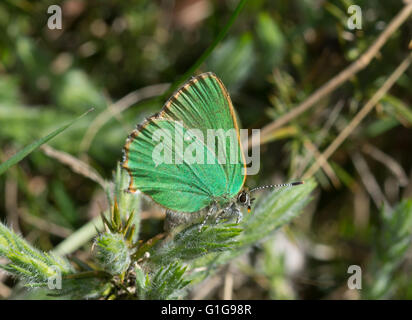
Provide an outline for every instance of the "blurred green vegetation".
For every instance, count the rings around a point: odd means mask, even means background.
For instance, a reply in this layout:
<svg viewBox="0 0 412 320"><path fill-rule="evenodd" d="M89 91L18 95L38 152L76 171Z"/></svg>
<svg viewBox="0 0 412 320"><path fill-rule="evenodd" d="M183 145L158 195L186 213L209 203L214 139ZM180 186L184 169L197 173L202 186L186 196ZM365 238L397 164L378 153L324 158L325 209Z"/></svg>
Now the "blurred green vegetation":
<svg viewBox="0 0 412 320"><path fill-rule="evenodd" d="M238 1L184 0L84 1L80 0L48 1L7 0L0 3L0 163L17 151L94 106L94 111L50 142L50 146L84 161L104 178L110 180L120 159L124 140L137 123L160 109L164 101L154 98L162 95L166 88L149 86L174 82L191 67L213 41L231 16ZM410 248L411 227L412 167L411 100L412 74L410 68L331 158L332 176L320 170L316 175L319 186L314 194L314 200L293 223L220 270L214 277L234 277L231 298L293 299L328 299L391 298L412 299ZM212 71L221 78L229 90L243 128L260 128L286 113L356 59L371 45L404 4L400 1L358 0L363 13L363 29L354 31L346 29L347 7L353 3L347 0L303 1L248 1L248 2L230 29L228 34L197 71ZM42 250L51 250L71 234L97 217L107 206L104 190L92 180L73 171L71 167L38 150L0 177L0 218ZM251 187L300 177L315 160L307 147L307 139L324 151L406 56L412 32L412 23L410 18L390 38L379 53L377 59L314 107L275 132L270 143L261 146L261 169L259 175L248 177L247 184ZM142 239L149 239L162 231L161 209L145 202L140 229ZM210 285L195 286L188 297L221 298L225 281L214 283L209 278ZM53 4L61 5L63 13L63 30L47 29L47 8ZM348 265L362 266L364 291L347 289ZM13 280L0 274L0 296L6 298L12 293L6 289L15 287ZM90 242L84 242L74 255L83 261L89 257ZM119 100L137 89L146 99ZM99 124L98 118L106 113L110 116ZM118 114L112 111L122 107L126 110Z"/></svg>

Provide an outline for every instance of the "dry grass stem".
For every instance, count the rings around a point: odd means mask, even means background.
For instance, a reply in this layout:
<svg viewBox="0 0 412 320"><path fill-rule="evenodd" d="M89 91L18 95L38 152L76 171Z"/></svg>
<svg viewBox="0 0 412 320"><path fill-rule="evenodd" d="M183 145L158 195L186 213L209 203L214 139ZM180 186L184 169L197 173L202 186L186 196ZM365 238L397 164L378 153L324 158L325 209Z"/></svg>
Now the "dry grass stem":
<svg viewBox="0 0 412 320"><path fill-rule="evenodd" d="M362 69L366 68L373 58L377 56L378 52L391 36L409 17L412 11L412 2L408 2L392 20L372 45L368 49L367 51L354 62L322 86L312 94L303 102L284 115L273 122L265 126L261 131L261 141L266 141L265 137L270 135L278 128L289 122L313 106L323 98L332 92L352 77ZM253 144L251 138L248 145L246 141L244 143L245 147L252 148Z"/></svg>
<svg viewBox="0 0 412 320"><path fill-rule="evenodd" d="M412 57L410 53L401 63L389 77L382 86L371 98L364 106L356 115L352 120L340 133L337 137L328 147L323 153L323 157L319 157L315 163L307 170L303 177L305 179L311 177L320 167L337 149L346 139L360 123L366 116L375 106L379 101L389 90L394 84L397 80L407 69L410 65Z"/></svg>
<svg viewBox="0 0 412 320"><path fill-rule="evenodd" d="M83 138L80 144L80 148L81 152L85 152L89 149L92 142L94 138L98 132L112 117L116 117L127 109L131 106L143 100L162 94L169 86L169 84L157 84L138 89L128 94L110 106L99 114L90 125Z"/></svg>
<svg viewBox="0 0 412 320"><path fill-rule="evenodd" d="M88 178L96 182L105 190L106 185L106 181L98 174L96 170L84 162L69 154L65 152L57 150L53 148L48 145L43 145L41 148L44 153L48 156L51 157L68 166L72 169L72 171Z"/></svg>

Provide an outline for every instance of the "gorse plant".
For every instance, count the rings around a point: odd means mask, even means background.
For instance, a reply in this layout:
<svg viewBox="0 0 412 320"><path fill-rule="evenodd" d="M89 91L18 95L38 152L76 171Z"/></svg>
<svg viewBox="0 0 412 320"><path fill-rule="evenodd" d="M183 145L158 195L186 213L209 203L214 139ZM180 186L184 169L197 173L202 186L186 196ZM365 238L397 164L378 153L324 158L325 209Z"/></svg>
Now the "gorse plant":
<svg viewBox="0 0 412 320"><path fill-rule="evenodd" d="M381 224L379 232L375 232L375 242L368 268L369 272L369 281L364 292L364 297L370 299L383 299L391 297L393 294L395 281L394 281L394 273L400 266L405 259L407 251L410 246L412 239L411 235L412 231L412 200L406 199L398 204L394 209L383 207L380 214Z"/></svg>
<svg viewBox="0 0 412 320"><path fill-rule="evenodd" d="M23 239L4 225L0 225L0 256L6 258L8 262L0 267L24 282L25 286L42 290L51 296L63 296L67 298L148 299L170 299L183 297L189 284L198 282L213 274L219 266L227 263L267 237L274 231L290 221L300 213L303 207L310 199L310 193L316 185L311 180L301 186L279 191L274 191L258 199L253 213L246 216L240 224L225 222L207 224L200 233L197 224L180 225L167 234L161 234L145 242L139 241L140 209L140 195L124 192L128 175L118 167L112 187L107 193L111 204L109 212L103 213L101 217L104 223L104 230L100 230L94 241L93 249L94 255L93 261L70 261L55 254L42 252L34 248Z"/></svg>

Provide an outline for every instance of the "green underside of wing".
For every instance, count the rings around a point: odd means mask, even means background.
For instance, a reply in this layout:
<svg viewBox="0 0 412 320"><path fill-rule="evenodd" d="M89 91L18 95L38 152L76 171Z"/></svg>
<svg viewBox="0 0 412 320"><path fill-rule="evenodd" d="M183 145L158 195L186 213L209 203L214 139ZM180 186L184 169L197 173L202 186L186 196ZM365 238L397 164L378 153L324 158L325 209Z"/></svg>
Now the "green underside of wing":
<svg viewBox="0 0 412 320"><path fill-rule="evenodd" d="M214 199L223 197L229 199L235 195L227 192L228 183L225 172L213 153L189 130L183 127L181 123L160 119L153 119L138 134L136 138L130 143L126 161L123 166L131 173L132 187L139 190L148 195L159 204L171 210L183 212L196 212L208 206ZM177 143L182 143L184 152L191 152L193 159L199 160L198 155L203 155L203 164L186 162L187 157L181 158L174 148ZM163 163L169 154L173 155L170 163ZM161 141L153 141L153 136L159 136Z"/></svg>
<svg viewBox="0 0 412 320"><path fill-rule="evenodd" d="M216 149L212 151L218 155L218 147L226 151L226 158L230 159L230 151L233 150L233 143L236 143L239 148L236 161L229 161L222 165L224 171L228 180L227 192L231 194L237 194L242 187L244 181L243 168L243 159L241 153L238 137L239 134L235 125L234 114L230 113L233 109L231 101L226 89L218 78L213 73L208 73L199 76L187 83L191 85L185 85L170 99L170 103L162 116L173 120L182 121L187 128L195 128L201 130L205 138L209 129L214 129L216 134ZM230 130L235 130L236 141L230 141L225 134Z"/></svg>
<svg viewBox="0 0 412 320"><path fill-rule="evenodd" d="M171 210L183 212L196 212L216 201L222 204L237 195L243 185L244 180L243 169L244 164L239 139L239 134L230 97L220 80L213 73L206 73L193 78L179 89L166 104L159 117L152 119L139 129L133 140L126 147L126 160L123 165L128 170L131 177L130 188L139 190L148 195L159 204ZM187 156L183 162L175 161L183 156L174 150L176 143L183 144L182 150L192 149L191 153L195 161L187 161ZM159 155L159 141L153 138L160 130L164 130L162 147L163 157ZM163 163L165 153L171 156L171 161ZM212 141L206 141L210 135L210 129L214 130ZM203 157L203 162L198 159Z"/></svg>

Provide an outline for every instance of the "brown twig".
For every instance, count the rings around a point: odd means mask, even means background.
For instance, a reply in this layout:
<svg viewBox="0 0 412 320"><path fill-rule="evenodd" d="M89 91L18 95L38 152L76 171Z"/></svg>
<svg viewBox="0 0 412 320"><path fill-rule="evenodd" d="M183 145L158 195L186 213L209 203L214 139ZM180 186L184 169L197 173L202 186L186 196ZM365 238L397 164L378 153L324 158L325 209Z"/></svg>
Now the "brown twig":
<svg viewBox="0 0 412 320"><path fill-rule="evenodd" d="M220 275L215 275L215 276L208 278L202 285L198 285L198 290L193 290L193 296L190 298L193 300L203 300L208 297L209 297L221 286L222 282L222 276Z"/></svg>
<svg viewBox="0 0 412 320"><path fill-rule="evenodd" d="M404 187L408 185L409 181L408 177L400 164L394 159L377 148L370 144L366 144L362 147L362 151L366 154L385 165L396 177L400 186Z"/></svg>
<svg viewBox="0 0 412 320"><path fill-rule="evenodd" d="M335 106L329 114L327 120L319 132L314 139L313 143L317 150L324 140L329 132L332 126L338 118L340 112L344 105L344 103L341 99ZM307 153L303 159L299 167L292 176L291 179L295 179L301 176L306 168L309 164L313 154Z"/></svg>
<svg viewBox="0 0 412 320"><path fill-rule="evenodd" d="M38 229L62 238L66 238L72 234L72 231L69 229L56 224L51 222L35 216L28 213L24 210L20 210L19 214L22 220L31 225L36 227Z"/></svg>
<svg viewBox="0 0 412 320"><path fill-rule="evenodd" d="M273 122L265 126L261 131L261 141L266 142L265 136L270 136L276 129L284 125L307 110L320 100L332 92L352 77L361 70L365 68L378 53L381 48L387 41L390 37L406 20L412 12L412 1L408 2L392 20L376 40L368 49L368 50L354 62L341 72L322 86L312 94L302 103L290 111ZM249 139L249 142L244 141L244 146L250 148L254 147L252 139Z"/></svg>
<svg viewBox="0 0 412 320"><path fill-rule="evenodd" d="M407 198L412 197L412 169L409 174L409 182L407 186L402 194L402 198Z"/></svg>
<svg viewBox="0 0 412 320"><path fill-rule="evenodd" d="M44 153L49 156L70 167L72 171L84 176L98 183L105 190L107 182L98 174L96 170L84 162L65 152L57 150L45 144L41 148Z"/></svg>
<svg viewBox="0 0 412 320"><path fill-rule="evenodd" d="M388 201L386 199L374 176L370 170L365 160L361 154L356 152L351 156L355 167L358 172L365 187L368 192L373 200L377 208L380 208L384 202L386 207L389 207Z"/></svg>
<svg viewBox="0 0 412 320"><path fill-rule="evenodd" d="M365 230L369 226L370 216L370 206L369 195L362 186L358 186L353 194L354 198L353 199L353 223L356 228Z"/></svg>
<svg viewBox="0 0 412 320"><path fill-rule="evenodd" d="M232 300L233 298L233 293L234 277L233 273L230 269L230 264L226 271L224 277L223 296L223 300Z"/></svg>
<svg viewBox="0 0 412 320"><path fill-rule="evenodd" d="M339 188L340 186L340 181L339 179L330 165L327 161L328 160L324 160L323 162L322 160L322 166L321 166L326 175L328 176L332 183L335 188ZM303 143L306 148L312 156L316 159L323 157L323 156L319 151L317 147L306 137L303 139Z"/></svg>
<svg viewBox="0 0 412 320"><path fill-rule="evenodd" d="M407 69L410 65L412 59L412 55L410 53L401 63L389 77L378 91L377 91L352 120L340 133L334 141L330 144L326 150L322 153L323 157L319 157L315 163L307 170L303 177L304 179L312 176L320 167L337 149L375 106L383 96L384 96L397 80Z"/></svg>

